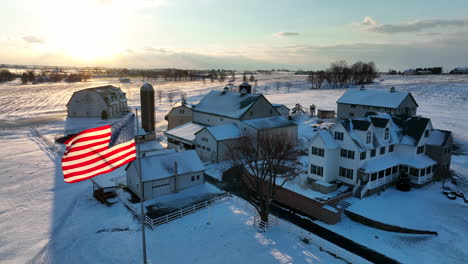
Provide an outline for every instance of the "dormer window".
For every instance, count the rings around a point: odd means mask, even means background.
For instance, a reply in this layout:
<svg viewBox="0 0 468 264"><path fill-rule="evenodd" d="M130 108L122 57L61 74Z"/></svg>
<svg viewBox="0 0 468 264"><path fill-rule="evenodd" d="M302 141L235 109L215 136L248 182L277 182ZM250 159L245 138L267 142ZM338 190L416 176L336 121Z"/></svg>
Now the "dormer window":
<svg viewBox="0 0 468 264"><path fill-rule="evenodd" d="M367 132L366 140L366 144L371 144L372 140L372 134L369 130L369 132Z"/></svg>
<svg viewBox="0 0 468 264"><path fill-rule="evenodd" d="M389 140L389 128L387 128L389 127L385 128L384 135L384 140Z"/></svg>

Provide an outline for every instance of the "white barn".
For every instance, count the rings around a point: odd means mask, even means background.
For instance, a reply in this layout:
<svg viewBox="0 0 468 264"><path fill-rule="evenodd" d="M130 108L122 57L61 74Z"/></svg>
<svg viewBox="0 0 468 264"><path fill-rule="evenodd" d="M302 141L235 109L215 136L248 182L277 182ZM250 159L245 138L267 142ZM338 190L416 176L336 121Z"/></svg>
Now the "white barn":
<svg viewBox="0 0 468 264"><path fill-rule="evenodd" d="M341 119L346 118L357 118L366 117L367 115L379 113L386 113L395 115L416 116L417 109L418 105L410 92L402 91L396 91L393 87L389 91L372 89L361 88L359 89L349 89L337 100L337 118Z"/></svg>
<svg viewBox="0 0 468 264"><path fill-rule="evenodd" d="M204 183L204 172L205 168L197 154L194 150L178 152L171 152L163 151L162 154L156 154L149 156L141 157L142 176L143 188L143 195L140 193L138 173L138 160L133 161L126 167L127 183L128 188L141 198L142 196L144 201L152 199L156 197L175 192Z"/></svg>
<svg viewBox="0 0 468 264"><path fill-rule="evenodd" d="M110 85L90 88L74 92L67 104L67 111L68 117L101 117L104 115L108 118L116 117L128 112L127 100L126 95L120 88Z"/></svg>

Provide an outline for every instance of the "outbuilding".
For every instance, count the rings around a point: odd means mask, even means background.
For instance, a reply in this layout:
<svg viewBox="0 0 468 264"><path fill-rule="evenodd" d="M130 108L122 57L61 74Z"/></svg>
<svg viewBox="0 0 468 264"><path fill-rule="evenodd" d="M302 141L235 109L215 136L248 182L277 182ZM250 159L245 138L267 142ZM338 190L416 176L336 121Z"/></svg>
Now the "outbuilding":
<svg viewBox="0 0 468 264"><path fill-rule="evenodd" d="M140 193L139 178L138 172L139 171L139 160L132 161L126 168L127 184L129 189L141 198L142 196L144 201L152 199L156 197L172 193L204 183L204 172L205 168L196 152L192 150L177 152L175 150L171 152L163 151L162 154L155 153L150 156L141 157L141 169L143 188L143 195Z"/></svg>
<svg viewBox="0 0 468 264"><path fill-rule="evenodd" d="M120 88L110 85L90 88L74 92L67 105L67 111L68 117L100 117L105 119L120 116L125 113L129 112L126 95Z"/></svg>

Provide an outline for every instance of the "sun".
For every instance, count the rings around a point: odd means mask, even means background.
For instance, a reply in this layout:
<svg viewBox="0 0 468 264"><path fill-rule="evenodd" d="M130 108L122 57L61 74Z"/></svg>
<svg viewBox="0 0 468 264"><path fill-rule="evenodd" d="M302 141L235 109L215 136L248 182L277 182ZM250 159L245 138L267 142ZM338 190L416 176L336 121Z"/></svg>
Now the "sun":
<svg viewBox="0 0 468 264"><path fill-rule="evenodd" d="M120 11L118 6L114 6L111 2L102 5L101 2L89 0L77 1L62 1L52 0L54 9L47 11L51 13L49 19L49 34L53 37L56 48L60 50L68 57L82 61L95 61L112 59L118 52L117 34L121 26Z"/></svg>

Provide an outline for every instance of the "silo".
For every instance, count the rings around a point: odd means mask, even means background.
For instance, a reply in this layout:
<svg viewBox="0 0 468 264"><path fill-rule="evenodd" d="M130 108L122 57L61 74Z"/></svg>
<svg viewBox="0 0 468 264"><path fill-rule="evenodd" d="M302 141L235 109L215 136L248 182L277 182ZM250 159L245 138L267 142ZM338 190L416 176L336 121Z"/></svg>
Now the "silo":
<svg viewBox="0 0 468 264"><path fill-rule="evenodd" d="M141 112L142 128L148 133L155 131L155 99L154 90L151 84L145 83L140 90Z"/></svg>

